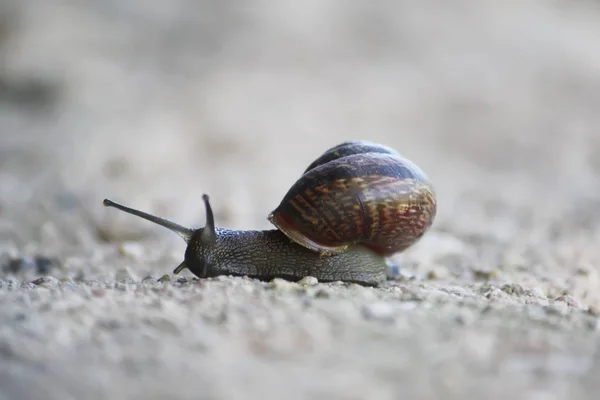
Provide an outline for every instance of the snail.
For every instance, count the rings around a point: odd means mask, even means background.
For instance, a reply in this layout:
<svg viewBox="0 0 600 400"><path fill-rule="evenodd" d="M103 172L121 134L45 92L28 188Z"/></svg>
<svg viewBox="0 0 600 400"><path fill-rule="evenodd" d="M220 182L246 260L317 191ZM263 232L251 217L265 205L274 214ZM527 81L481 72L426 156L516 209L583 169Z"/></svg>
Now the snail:
<svg viewBox="0 0 600 400"><path fill-rule="evenodd" d="M306 276L313 276L323 282L344 281L377 287L386 280L390 263L387 257L404 250L416 243L430 228L436 215L437 203L435 192L431 182L420 168L390 147L367 141L348 141L331 148L310 164L267 218L277 228L268 230L230 230L216 227L208 194L203 195L206 217L205 227L195 229L187 228L168 220L105 199L103 204L142 218L167 228L181 236L187 243L183 262L172 271L177 275L186 268L200 279L221 275L244 276L261 280L268 280L277 277L296 282Z"/></svg>

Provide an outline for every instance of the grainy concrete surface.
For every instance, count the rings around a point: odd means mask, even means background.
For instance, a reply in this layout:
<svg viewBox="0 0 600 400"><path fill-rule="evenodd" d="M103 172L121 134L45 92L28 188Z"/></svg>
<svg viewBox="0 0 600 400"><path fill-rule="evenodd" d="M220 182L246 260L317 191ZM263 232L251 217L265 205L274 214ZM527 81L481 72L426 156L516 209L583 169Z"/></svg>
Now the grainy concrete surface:
<svg viewBox="0 0 600 400"><path fill-rule="evenodd" d="M369 399L430 398L595 399L600 388L599 322L600 294L600 4L596 1L390 1L326 0L258 2L4 0L0 5L0 313L0 399ZM376 289L338 283L301 285L221 277L211 280L163 279L181 260L185 243L167 231L100 205L105 196L195 227L204 223L201 193L210 193L219 226L243 229L270 228L266 217L307 164L329 147L349 139L367 139L393 146L423 168L436 185L440 207L434 227L418 245L394 257L409 277Z"/></svg>

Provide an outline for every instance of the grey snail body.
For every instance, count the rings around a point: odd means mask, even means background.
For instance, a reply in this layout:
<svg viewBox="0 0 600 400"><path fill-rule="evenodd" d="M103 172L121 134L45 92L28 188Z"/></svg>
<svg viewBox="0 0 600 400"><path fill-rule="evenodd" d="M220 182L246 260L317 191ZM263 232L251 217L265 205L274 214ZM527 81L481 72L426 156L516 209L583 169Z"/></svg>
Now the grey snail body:
<svg viewBox="0 0 600 400"><path fill-rule="evenodd" d="M220 275L245 276L265 280L277 277L293 281L312 275L321 281L343 281L376 286L386 281L389 265L387 257L404 250L418 241L432 225L437 207L434 189L424 173L415 165L389 147L365 141L344 142L330 149L312 163L287 193L279 205L267 218L278 229L268 230L229 230L215 227L213 214L208 195L203 195L206 212L206 225L197 229L186 228L168 220L104 199L104 205L116 208L168 228L181 236L187 243L184 260L174 271L176 275L186 268L199 278L213 277Z"/></svg>

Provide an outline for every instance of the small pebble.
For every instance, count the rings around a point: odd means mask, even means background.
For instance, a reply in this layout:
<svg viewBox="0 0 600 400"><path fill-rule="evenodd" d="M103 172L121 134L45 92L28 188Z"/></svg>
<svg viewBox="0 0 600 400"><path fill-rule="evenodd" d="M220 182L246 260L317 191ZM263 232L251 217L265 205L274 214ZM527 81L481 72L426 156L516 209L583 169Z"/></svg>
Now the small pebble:
<svg viewBox="0 0 600 400"><path fill-rule="evenodd" d="M159 282L170 282L171 280L171 276L167 274L165 274L159 278L158 281Z"/></svg>
<svg viewBox="0 0 600 400"><path fill-rule="evenodd" d="M561 295L554 300L556 301L563 302L570 306L571 307L577 308L581 308L581 304L573 297L569 295Z"/></svg>
<svg viewBox="0 0 600 400"><path fill-rule="evenodd" d="M526 294L531 297L539 299L547 299L542 290L538 287L533 287L533 288L526 290L525 293Z"/></svg>
<svg viewBox="0 0 600 400"><path fill-rule="evenodd" d="M521 285L517 284L506 284L502 286L501 290L506 293L510 295L510 294L519 295L523 295L525 291Z"/></svg>
<svg viewBox="0 0 600 400"><path fill-rule="evenodd" d="M131 283L120 282L116 282L113 287L115 289L121 291L127 291L130 289Z"/></svg>
<svg viewBox="0 0 600 400"><path fill-rule="evenodd" d="M68 288L72 289L76 287L75 283L72 278L68 277L65 277L60 279L59 284L61 288Z"/></svg>
<svg viewBox="0 0 600 400"><path fill-rule="evenodd" d="M305 286L314 286L318 284L318 279L312 276L306 276L297 282L298 285Z"/></svg>
<svg viewBox="0 0 600 400"><path fill-rule="evenodd" d="M494 299L505 300L509 298L508 294L504 291L498 288L492 288L484 294L487 299Z"/></svg>
<svg viewBox="0 0 600 400"><path fill-rule="evenodd" d="M56 278L49 276L45 276L34 280L31 283L37 286L41 286L48 287L57 286L59 282Z"/></svg>
<svg viewBox="0 0 600 400"><path fill-rule="evenodd" d="M292 282L279 278L274 278L269 282L267 286L269 289L281 291L288 291L298 289L301 287L296 283Z"/></svg>
<svg viewBox="0 0 600 400"><path fill-rule="evenodd" d="M146 276L146 277L142 279L142 283L151 282L155 282L158 280L156 279L152 276Z"/></svg>
<svg viewBox="0 0 600 400"><path fill-rule="evenodd" d="M31 282L32 283L35 285L40 285L45 282L45 278L44 277L40 277L42 278L39 278Z"/></svg>

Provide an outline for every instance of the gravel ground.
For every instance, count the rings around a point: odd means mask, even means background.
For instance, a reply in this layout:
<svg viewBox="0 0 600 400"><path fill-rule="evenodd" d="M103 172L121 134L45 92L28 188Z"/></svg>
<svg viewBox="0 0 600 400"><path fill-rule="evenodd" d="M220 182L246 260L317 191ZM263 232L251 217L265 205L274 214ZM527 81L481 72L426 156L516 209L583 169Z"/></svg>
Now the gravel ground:
<svg viewBox="0 0 600 400"><path fill-rule="evenodd" d="M3 0L0 11L0 399L368 399L431 398L596 399L599 388L600 276L600 133L600 3L593 1L406 1L370 3L353 0L255 2L119 1ZM196 227L205 224L201 195L209 192L219 227L246 229L271 228L266 218L304 168L327 148L350 139L366 139L391 145L423 168L437 187L439 211L433 228L416 246L394 257L405 275L378 288L341 283L262 281L227 277L199 280L188 273L168 275L181 260L186 245L175 234L101 205L105 197Z"/></svg>

